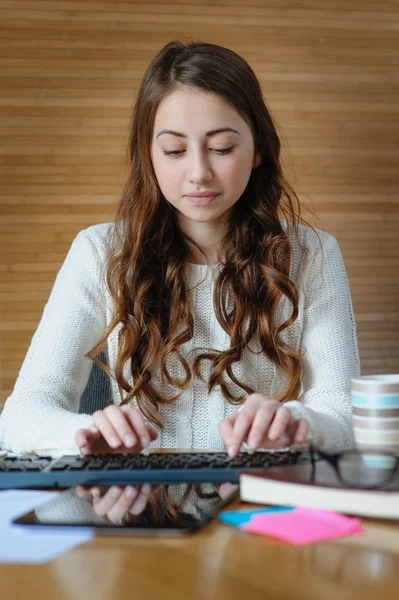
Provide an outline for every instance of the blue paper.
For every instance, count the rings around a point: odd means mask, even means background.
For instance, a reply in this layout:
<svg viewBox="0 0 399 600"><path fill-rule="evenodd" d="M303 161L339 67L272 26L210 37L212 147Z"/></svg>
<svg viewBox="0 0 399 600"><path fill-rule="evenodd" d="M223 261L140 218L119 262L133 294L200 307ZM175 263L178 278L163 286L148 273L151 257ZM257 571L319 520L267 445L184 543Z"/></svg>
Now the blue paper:
<svg viewBox="0 0 399 600"><path fill-rule="evenodd" d="M274 507L263 508L257 509L249 509L234 511L226 511L219 513L219 519L223 522L227 524L233 525L238 527L244 524L249 522L254 515L269 513L288 512L294 510L294 507L276 506Z"/></svg>

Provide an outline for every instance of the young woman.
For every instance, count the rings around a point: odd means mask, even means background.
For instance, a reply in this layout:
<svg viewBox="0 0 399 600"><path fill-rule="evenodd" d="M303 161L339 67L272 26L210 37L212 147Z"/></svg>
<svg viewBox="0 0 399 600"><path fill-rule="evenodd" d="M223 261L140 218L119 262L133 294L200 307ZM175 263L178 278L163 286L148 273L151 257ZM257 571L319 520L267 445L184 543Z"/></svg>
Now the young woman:
<svg viewBox="0 0 399 600"><path fill-rule="evenodd" d="M285 180L280 165L280 143L258 81L248 64L231 50L211 44L171 42L152 61L144 76L134 111L130 139L130 172L114 223L92 226L77 235L58 276L12 393L0 418L0 441L7 450L72 452L139 451L146 446L227 450L233 457L245 442L249 448L279 447L309 440L326 449L339 450L353 446L349 390L351 377L360 374L356 332L348 281L340 250L334 238L301 222L297 197ZM77 413L94 359L102 349L106 354L114 404L91 415Z"/></svg>

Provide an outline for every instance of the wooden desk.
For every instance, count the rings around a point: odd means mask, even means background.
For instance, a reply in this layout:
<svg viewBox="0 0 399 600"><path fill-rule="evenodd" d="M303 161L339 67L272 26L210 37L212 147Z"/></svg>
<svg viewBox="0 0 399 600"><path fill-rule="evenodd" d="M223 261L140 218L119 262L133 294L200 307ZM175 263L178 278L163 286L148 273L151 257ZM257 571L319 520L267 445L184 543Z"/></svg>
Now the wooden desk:
<svg viewBox="0 0 399 600"><path fill-rule="evenodd" d="M348 600L388 600L399 599L399 524L363 520L367 534L299 547L295 547L252 534L247 534L215 520L200 532L183 538L98 537L42 566L0 565L1 599L8 600L22 598L30 600L73 600L77 599L114 600L124 599L141 600L244 600Z"/></svg>

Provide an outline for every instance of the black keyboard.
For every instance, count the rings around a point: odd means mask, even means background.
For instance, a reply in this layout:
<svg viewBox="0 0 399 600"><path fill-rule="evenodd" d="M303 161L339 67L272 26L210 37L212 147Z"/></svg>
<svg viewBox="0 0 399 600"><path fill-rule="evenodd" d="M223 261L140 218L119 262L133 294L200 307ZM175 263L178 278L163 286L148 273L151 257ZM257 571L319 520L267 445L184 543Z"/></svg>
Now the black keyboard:
<svg viewBox="0 0 399 600"><path fill-rule="evenodd" d="M258 451L253 453L242 452L232 459L225 453L204 452L188 453L152 453L147 455L141 454L110 454L81 456L79 455L63 456L59 458L23 456L0 459L0 489L12 488L47 487L69 488L79 484L89 485L136 484L147 482L156 484L179 483L194 483L209 482L213 483L238 482L240 472L265 468L273 466L291 465L310 461L309 452L299 451Z"/></svg>

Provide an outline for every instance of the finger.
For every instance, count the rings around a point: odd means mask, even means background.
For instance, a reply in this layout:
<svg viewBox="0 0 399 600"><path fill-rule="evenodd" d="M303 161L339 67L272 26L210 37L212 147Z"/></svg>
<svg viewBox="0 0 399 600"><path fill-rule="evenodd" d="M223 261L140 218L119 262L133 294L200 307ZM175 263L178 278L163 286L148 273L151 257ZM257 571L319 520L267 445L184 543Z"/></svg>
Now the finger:
<svg viewBox="0 0 399 600"><path fill-rule="evenodd" d="M77 431L75 435L75 441L77 444L82 455L86 455L94 451L94 447L99 438L99 434L93 432L88 428L86 429L82 429Z"/></svg>
<svg viewBox="0 0 399 600"><path fill-rule="evenodd" d="M152 486L149 484L144 484L141 489L139 494L135 500L133 504L127 511L133 515L138 515L142 513L147 505L149 497L152 491Z"/></svg>
<svg viewBox="0 0 399 600"><path fill-rule="evenodd" d="M112 405L104 409L104 413L114 428L123 445L127 448L132 448L139 443L139 438L135 429L130 420L125 413L123 407Z"/></svg>
<svg viewBox="0 0 399 600"><path fill-rule="evenodd" d="M75 440L82 454L88 454L93 451L95 446L102 437L97 428L91 425L87 428L78 430L75 435Z"/></svg>
<svg viewBox="0 0 399 600"><path fill-rule="evenodd" d="M226 418L219 422L218 427L219 432L227 448L229 446L231 441L233 432L234 426L235 421L238 415L238 413L232 414L226 417Z"/></svg>
<svg viewBox="0 0 399 600"><path fill-rule="evenodd" d="M75 442L80 449L87 446L88 444L88 439L87 430L85 429L80 429L76 431L75 436Z"/></svg>
<svg viewBox="0 0 399 600"><path fill-rule="evenodd" d="M86 434L86 430L82 428L83 429L78 429L75 434L74 439L77 445L80 446L85 445L87 442Z"/></svg>
<svg viewBox="0 0 399 600"><path fill-rule="evenodd" d="M291 411L286 407L281 404L276 412L268 433L268 439L272 440L276 440L280 439L285 432L290 423L293 421Z"/></svg>
<svg viewBox="0 0 399 600"><path fill-rule="evenodd" d="M218 490L218 494L221 499L224 499L230 496L237 491L237 483L226 482L222 484L221 484Z"/></svg>
<svg viewBox="0 0 399 600"><path fill-rule="evenodd" d="M151 442L151 437L142 415L138 409L132 407L127 405L123 405L121 409L126 419L135 432L136 436L136 443L140 443L143 448L147 446Z"/></svg>
<svg viewBox="0 0 399 600"><path fill-rule="evenodd" d="M96 514L100 516L104 516L108 514L121 495L123 490L117 486L111 486L111 488L107 491L103 497L97 498L93 493L93 508Z"/></svg>
<svg viewBox="0 0 399 600"><path fill-rule="evenodd" d="M250 449L253 450L262 447L264 440L267 436L269 429L278 409L274 404L268 404L260 407L256 413L248 436L247 443Z"/></svg>
<svg viewBox="0 0 399 600"><path fill-rule="evenodd" d="M307 419L302 418L298 420L298 422L296 432L294 436L294 441L298 443L301 443L305 441L308 434L309 428L309 424L307 420Z"/></svg>
<svg viewBox="0 0 399 600"><path fill-rule="evenodd" d="M228 451L230 456L235 456L241 447L242 443L246 439L253 422L256 413L258 409L258 404L248 405L248 406L244 404L241 410L237 414Z"/></svg>
<svg viewBox="0 0 399 600"><path fill-rule="evenodd" d="M299 426L303 427L306 432L305 437L306 437L308 429L308 422L304 418L305 423L301 425L302 420L291 419L286 428L284 432L278 440L270 441L268 438L264 440L263 447L276 449L288 447L292 445L296 440L297 431Z"/></svg>
<svg viewBox="0 0 399 600"><path fill-rule="evenodd" d="M101 494L99 487L95 486L89 486L79 485L74 488L75 492L78 497L88 499L86 500L93 501L91 500L96 499L98 500L100 498Z"/></svg>
<svg viewBox="0 0 399 600"><path fill-rule="evenodd" d="M139 493L139 491L136 486L128 485L123 490L121 494L118 499L112 507L108 512L107 516L111 521L115 523L119 523L125 514L127 512L134 502Z"/></svg>
<svg viewBox="0 0 399 600"><path fill-rule="evenodd" d="M87 494L88 493L90 488L85 486L79 485L75 487L74 491L77 496L81 498L84 498Z"/></svg>
<svg viewBox="0 0 399 600"><path fill-rule="evenodd" d="M108 417L108 412L107 414L102 410L98 410L93 413L93 424L96 426L108 445L112 448L117 448L123 445L124 443L118 433L113 424Z"/></svg>

